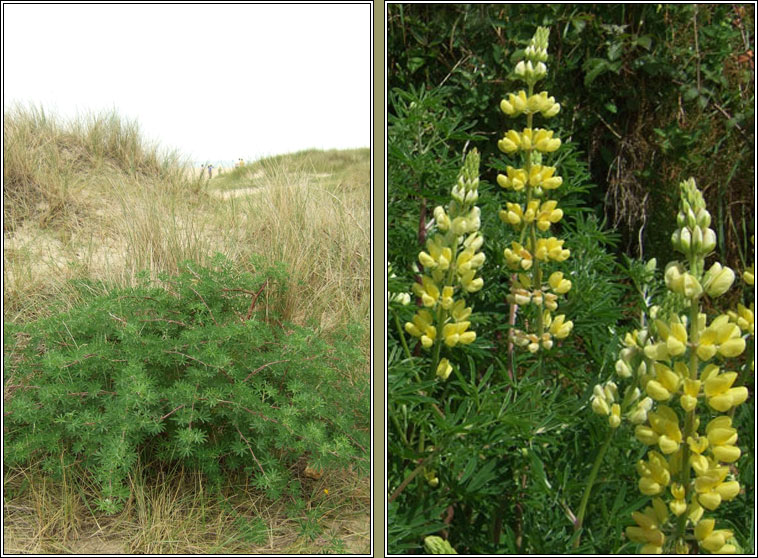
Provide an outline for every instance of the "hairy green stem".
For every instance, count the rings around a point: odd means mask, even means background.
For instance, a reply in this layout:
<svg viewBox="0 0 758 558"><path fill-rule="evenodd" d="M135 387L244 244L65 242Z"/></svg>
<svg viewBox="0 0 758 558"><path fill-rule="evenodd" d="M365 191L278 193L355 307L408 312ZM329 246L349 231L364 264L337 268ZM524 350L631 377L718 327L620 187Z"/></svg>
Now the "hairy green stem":
<svg viewBox="0 0 758 558"><path fill-rule="evenodd" d="M600 466L609 447L616 429L611 428L608 432L606 439L599 452L596 458L589 476L581 502L574 526L574 530L577 531L582 528L584 518L590 494L598 473ZM578 548L580 542L581 534L574 540L574 548Z"/></svg>
<svg viewBox="0 0 758 558"><path fill-rule="evenodd" d="M393 315L396 327L398 331L402 346L407 359L411 361L412 357L400 323L399 318L396 311L392 310Z"/></svg>

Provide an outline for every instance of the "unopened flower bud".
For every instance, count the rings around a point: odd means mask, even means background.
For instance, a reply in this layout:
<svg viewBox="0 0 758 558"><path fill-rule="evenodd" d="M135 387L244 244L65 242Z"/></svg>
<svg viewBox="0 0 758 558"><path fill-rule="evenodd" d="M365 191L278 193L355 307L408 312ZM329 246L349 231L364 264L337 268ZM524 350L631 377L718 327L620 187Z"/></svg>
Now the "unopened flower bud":
<svg viewBox="0 0 758 558"><path fill-rule="evenodd" d="M618 375L622 378L628 378L632 376L632 373L629 367L623 360L619 359L620 360L616 361L615 368Z"/></svg>
<svg viewBox="0 0 758 558"><path fill-rule="evenodd" d="M437 226L440 231L445 232L449 229L450 225L450 220L442 206L437 206L434 210L434 216Z"/></svg>
<svg viewBox="0 0 758 558"><path fill-rule="evenodd" d="M701 248L701 252L703 255L707 255L715 249L716 245L716 237L715 233L711 228L707 228L703 234L702 244Z"/></svg>
<svg viewBox="0 0 758 558"><path fill-rule="evenodd" d="M686 225L686 217L684 213L680 211L677 214L677 227L680 229L685 227Z"/></svg>
<svg viewBox="0 0 758 558"><path fill-rule="evenodd" d="M704 208L699 208L696 213L697 225L702 228L705 229L709 227L711 222L711 216L709 212Z"/></svg>
<svg viewBox="0 0 758 558"><path fill-rule="evenodd" d="M614 403L611 408L611 412L609 418L609 424L612 429L618 428L621 422L620 409L619 404Z"/></svg>
<svg viewBox="0 0 758 558"><path fill-rule="evenodd" d="M686 254L690 252L692 241L692 234L689 228L684 228L680 229L680 232L678 246L675 247L680 251Z"/></svg>
<svg viewBox="0 0 758 558"><path fill-rule="evenodd" d="M697 219L694 212L691 207L689 208L688 208L686 212L686 216L687 224L690 229L695 229L697 226Z"/></svg>
<svg viewBox="0 0 758 558"><path fill-rule="evenodd" d="M701 228L696 226L692 231L692 249L696 252L700 252L703 244L703 232Z"/></svg>

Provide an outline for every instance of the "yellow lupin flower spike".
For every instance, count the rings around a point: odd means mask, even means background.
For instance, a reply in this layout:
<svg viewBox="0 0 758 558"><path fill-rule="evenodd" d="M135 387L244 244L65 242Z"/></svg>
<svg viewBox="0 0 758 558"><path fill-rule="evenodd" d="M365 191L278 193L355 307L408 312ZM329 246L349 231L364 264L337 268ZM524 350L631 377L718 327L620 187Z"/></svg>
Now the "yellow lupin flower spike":
<svg viewBox="0 0 758 558"><path fill-rule="evenodd" d="M749 316L740 308L742 323L736 312L715 317L710 323L700 310L703 297L715 298L724 295L735 281L734 271L716 262L705 268L705 259L716 247L715 233L710 229L711 219L701 193L691 179L680 184L680 210L677 216L677 229L672 236L673 248L685 255L686 261L668 263L664 276L667 289L687 299L689 307L685 315L666 315L655 319L655 307L650 307L652 322L625 337L615 369L619 377L633 382L634 389L644 390L648 397L636 403L631 398L622 400L620 416L635 424L634 437L649 448L646 459L637 463L640 492L653 498L653 505L673 514L677 520L656 522L654 515L632 513L636 525L627 528L628 538L641 544L640 553L690 553L702 549L715 553L733 553L736 547L727 541L734 535L729 530L715 529L715 519L704 515L717 511L722 502L739 497L740 483L730 477L730 470L741 456L737 432L728 413L745 401L750 393L740 384L737 372L722 369L717 360L738 357L747 346L743 335ZM598 402L600 385L596 387L592 400L593 412L609 415L609 402ZM702 419L706 432L699 431Z"/></svg>
<svg viewBox="0 0 758 558"><path fill-rule="evenodd" d="M535 332L526 332L512 327L510 336L514 344L533 352L554 347L554 339L563 339L569 335L574 325L562 315L550 316L558 308L558 297L567 293L572 286L571 281L553 271L547 284L543 283L544 267L565 261L570 255L570 250L564 246L564 241L553 236L540 237L563 219L563 213L556 200L545 197L561 186L564 180L556 174L556 167L545 164L543 159L560 148L561 141L552 130L533 126L535 117L549 119L560 112L560 104L546 91L535 91L535 84L547 75L548 28L539 27L524 52L524 59L515 66L514 75L526 84L526 88L508 94L500 103L500 110L510 118L526 117L526 127L507 130L498 143L499 150L520 161L519 165L506 165L505 173L497 175L497 182L505 190L521 196L520 201L509 201L499 213L500 219L520 233L520 237L502 251L506 264L513 270L527 273L528 279L514 281L507 299L512 304L533 306Z"/></svg>
<svg viewBox="0 0 758 558"><path fill-rule="evenodd" d="M427 240L426 249L419 253L418 260L425 270L419 284L415 283L412 288L423 308L418 311L411 321L405 324L405 331L420 340L422 348L433 351L432 372L442 381L447 380L452 370L452 366L447 358L439 359L442 344L449 348L472 343L476 338L476 333L470 329L471 323L467 318L471 315L471 308L466 306L462 296L479 291L484 287L484 280L476 275L485 264L485 256L481 249L484 241L479 229L481 224L480 211L475 204L478 199L479 171L479 153L474 149L468 153L457 180L451 189L451 200L447 208L438 205L433 211L436 230Z"/></svg>

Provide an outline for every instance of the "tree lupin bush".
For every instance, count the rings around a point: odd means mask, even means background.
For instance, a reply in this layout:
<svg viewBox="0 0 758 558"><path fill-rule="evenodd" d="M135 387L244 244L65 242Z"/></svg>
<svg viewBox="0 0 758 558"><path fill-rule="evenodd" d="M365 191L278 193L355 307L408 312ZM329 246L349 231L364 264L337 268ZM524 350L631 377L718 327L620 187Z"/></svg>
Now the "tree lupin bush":
<svg viewBox="0 0 758 558"><path fill-rule="evenodd" d="M672 236L673 248L685 256L686 262L670 262L665 271L665 286L686 303L689 312L684 314L655 307L651 308L652 324L625 336L616 369L619 378L633 380L619 406L617 386L611 381L595 387L592 399L593 412L609 417L610 427L617 428L624 416L635 426L634 436L649 447L646 458L637 463L639 491L652 498L652 505L632 514L636 525L627 527L626 534L631 540L642 544L640 553L691 553L693 547L715 553L736 552L730 529L715 529L715 518L704 517L706 511L715 511L722 501L734 500L741 488L729 471L741 454L729 412L748 398L748 392L745 386L734 386L737 372L722 371L716 360L737 357L745 350L745 341L737 324L730 322L727 314L720 315L709 322L700 307L703 297L717 298L728 291L736 277L733 271L717 262L705 271L705 259L716 247L716 234L709 228L711 217L693 179L681 183L680 210L677 216L678 227Z"/></svg>
<svg viewBox="0 0 758 558"><path fill-rule="evenodd" d="M291 478L290 467L299 459L306 459L314 467L359 465L368 468L369 429L368 382L350 382L350 375L364 360L352 342L358 332L346 331L340 335L345 341L331 342L311 329L264 320L257 294L268 288L273 297L287 286L287 274L280 265L254 273L242 272L220 255L208 269L185 263L178 277L163 276L156 287L145 275L137 287L112 290L102 296L85 296L85 302L69 311L21 327L6 323L4 352L5 406L4 456L6 465L21 465L41 460L44 470L56 476L74 465L87 472L100 488L96 508L107 513L117 513L130 493L126 478L137 460L181 463L207 474L213 485L236 470L248 475L270 498L278 498Z"/></svg>
<svg viewBox="0 0 758 558"><path fill-rule="evenodd" d="M482 251L483 237L480 232L480 210L475 204L478 198L479 170L479 153L474 148L467 155L457 181L451 191L451 200L447 209L437 205L433 212L438 232L427 240L427 251L420 251L418 258L425 271L420 283L414 283L413 291L419 298L423 307L416 313L411 322L406 322L405 329L409 334L419 339L424 349L432 350L432 370L441 380L447 380L453 368L448 358L440 358L442 345L451 348L472 343L476 338L476 333L470 329L471 307L467 307L463 294L478 292L483 287L483 279L475 276L486 260Z"/></svg>
<svg viewBox="0 0 758 558"><path fill-rule="evenodd" d="M502 112L511 117L526 115L526 127L521 131L510 129L498 143L500 151L512 156L520 156L520 167L507 166L506 173L497 175L497 182L502 188L519 194L519 203L509 203L498 213L502 221L514 227L521 236L503 251L506 262L511 269L520 272L514 276L508 300L512 305L525 306L532 304L536 307L535 318L536 327L530 333L514 327L511 331L513 342L535 354L540 348L549 349L553 346L553 339L564 339L571 331L574 323L566 320L564 315L551 315L557 308L557 298L571 289L571 283L561 271L553 271L545 285L544 278L550 262L561 263L570 256L570 251L554 236L545 237L540 234L548 232L552 224L558 223L563 218L563 211L557 207L557 201L548 198L549 192L562 186L562 177L555 174L557 168L543 164L543 159L561 147L561 140L553 137L553 131L533 127L535 114L549 119L560 111L560 104L545 91L534 94L535 84L545 77L549 30L540 26L524 52L525 59L517 63L514 74L527 85L527 89L512 93L499 104Z"/></svg>

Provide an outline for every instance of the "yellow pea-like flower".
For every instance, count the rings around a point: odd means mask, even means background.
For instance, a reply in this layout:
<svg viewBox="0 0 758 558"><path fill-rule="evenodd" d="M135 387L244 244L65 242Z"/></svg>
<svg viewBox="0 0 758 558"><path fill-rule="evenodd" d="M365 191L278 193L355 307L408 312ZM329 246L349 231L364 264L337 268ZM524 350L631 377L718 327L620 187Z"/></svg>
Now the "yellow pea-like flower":
<svg viewBox="0 0 758 558"><path fill-rule="evenodd" d="M691 452L698 455L702 454L709 446L709 441L707 437L703 437L698 435L687 437L687 442Z"/></svg>
<svg viewBox="0 0 758 558"><path fill-rule="evenodd" d="M509 130L502 139L497 143L500 150L508 154L514 153L515 152L522 148L522 135L514 130Z"/></svg>
<svg viewBox="0 0 758 558"><path fill-rule="evenodd" d="M749 286L753 286L754 284L754 270L753 266L749 266L751 267L744 271L742 276L745 283L749 285Z"/></svg>
<svg viewBox="0 0 758 558"><path fill-rule="evenodd" d="M551 199L550 201L543 203L537 216L537 227L543 231L547 231L551 224L559 222L563 216L563 211L556 208L557 202Z"/></svg>
<svg viewBox="0 0 758 558"><path fill-rule="evenodd" d="M701 505L705 508L712 511L718 508L722 500L721 496L715 491L711 491L709 492L705 492L698 495L698 500Z"/></svg>
<svg viewBox="0 0 758 558"><path fill-rule="evenodd" d="M604 416L608 416L610 412L610 408L607 402L604 398L597 397L593 397L591 400L591 406L594 413Z"/></svg>
<svg viewBox="0 0 758 558"><path fill-rule="evenodd" d="M671 398L672 394L669 390L664 387L661 383L655 380L651 380L646 384L645 389L646 393L656 401L667 401Z"/></svg>
<svg viewBox="0 0 758 558"><path fill-rule="evenodd" d="M513 241L511 247L504 250L504 256L509 266L514 267L519 267L524 270L529 270L532 266L533 261L531 253L517 242Z"/></svg>
<svg viewBox="0 0 758 558"><path fill-rule="evenodd" d="M552 321L549 328L550 333L557 339L562 339L567 337L570 333L573 327L573 321L566 321L564 315L557 315Z"/></svg>
<svg viewBox="0 0 758 558"><path fill-rule="evenodd" d="M471 315L472 311L471 307L466 307L464 300L460 299L454 304L452 308L451 314L456 322L461 322L466 320Z"/></svg>
<svg viewBox="0 0 758 558"><path fill-rule="evenodd" d="M439 288L431 278L427 276L422 276L422 284L414 283L412 287L414 293L422 300L422 304L426 307L433 307L438 301L440 294Z"/></svg>
<svg viewBox="0 0 758 558"><path fill-rule="evenodd" d="M731 288L735 278L734 272L728 267L722 267L720 263L715 262L705 274L704 279L703 287L708 295L714 298L722 295Z"/></svg>
<svg viewBox="0 0 758 558"><path fill-rule="evenodd" d="M659 435L651 428L647 426L639 424L635 428L635 436L638 440L647 445L654 445L658 443Z"/></svg>
<svg viewBox="0 0 758 558"><path fill-rule="evenodd" d="M648 529L636 526L628 526L625 530L627 537L634 542L643 543L647 543L656 547L662 547L665 541L665 535L658 529Z"/></svg>
<svg viewBox="0 0 758 558"><path fill-rule="evenodd" d="M743 386L735 388L731 387L737 377L737 372L732 372L718 373L718 369L711 368L707 377L703 379L704 385L704 390L707 402L710 407L721 412L725 412L734 407L742 403L747 399L748 393L747 388Z"/></svg>
<svg viewBox="0 0 758 558"><path fill-rule="evenodd" d="M436 373L439 378L444 381L449 377L452 371L452 367L447 358L444 358L440 360Z"/></svg>
<svg viewBox="0 0 758 558"><path fill-rule="evenodd" d="M501 111L509 116L516 116L526 110L527 104L527 98L525 90L521 90L515 95L510 93L507 100L503 99L500 104Z"/></svg>
<svg viewBox="0 0 758 558"><path fill-rule="evenodd" d="M506 169L506 175L498 174L497 181L500 186L506 189L511 189L518 192L524 188L528 180L526 173L523 169L518 169L508 166Z"/></svg>
<svg viewBox="0 0 758 558"><path fill-rule="evenodd" d="M431 347L436 337L436 329L433 325L433 317L428 311L421 309L414 317L412 322L407 322L405 325L405 331L415 337L419 337L424 348L428 348Z"/></svg>
<svg viewBox="0 0 758 558"><path fill-rule="evenodd" d="M549 153L557 150L561 144L561 140L557 138L553 138L553 130L535 129L534 132L532 141L534 148L543 153Z"/></svg>
<svg viewBox="0 0 758 558"><path fill-rule="evenodd" d="M446 345L450 347L454 347L458 344L468 344L473 342L476 337L476 333L472 331L467 331L467 330L471 323L467 321L462 322L448 323L443 328L443 338Z"/></svg>
<svg viewBox="0 0 758 558"><path fill-rule="evenodd" d="M748 308L741 304L738 304L738 308L736 312L732 311L728 312L729 317L731 321L737 324L742 331L751 335L754 335L754 314L752 309Z"/></svg>
<svg viewBox="0 0 758 558"><path fill-rule="evenodd" d="M683 381L684 392L680 398L680 406L686 411L691 411L697 406L697 398L700 390L701 382L700 380L694 380L686 377Z"/></svg>
<svg viewBox="0 0 758 558"><path fill-rule="evenodd" d="M568 279L564 279L564 275L561 271L556 271L551 274L549 278L548 282L554 293L559 294L564 294L570 290L572 286L572 282Z"/></svg>
<svg viewBox="0 0 758 558"><path fill-rule="evenodd" d="M467 292L472 293L479 291L483 286L483 278L475 278L475 270L471 270L464 273L460 276L461 285Z"/></svg>
<svg viewBox="0 0 758 558"><path fill-rule="evenodd" d="M441 305L444 309L449 310L454 303L453 297L454 293L454 288L447 285L443 287L441 299Z"/></svg>
<svg viewBox="0 0 758 558"><path fill-rule="evenodd" d="M668 351L671 356L677 356L682 354L686 351L687 337L688 337L686 328L679 322L675 322L671 324L670 334L666 340L666 346Z"/></svg>

